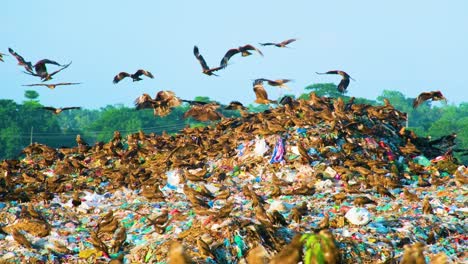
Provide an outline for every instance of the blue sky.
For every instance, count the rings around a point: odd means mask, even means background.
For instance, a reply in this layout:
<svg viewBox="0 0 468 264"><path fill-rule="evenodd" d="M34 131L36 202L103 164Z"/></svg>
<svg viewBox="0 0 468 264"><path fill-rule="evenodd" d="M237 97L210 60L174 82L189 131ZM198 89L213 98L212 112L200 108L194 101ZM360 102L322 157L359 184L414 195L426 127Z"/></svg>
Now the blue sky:
<svg viewBox="0 0 468 264"><path fill-rule="evenodd" d="M468 54L468 0L441 1L426 0L402 1L264 1L192 1L186 0L158 1L59 1L53 0L31 1L10 1L2 2L0 53L8 53L9 46L31 62L46 58L63 63L73 61L72 65L54 78L56 82L83 82L78 86L59 87L55 90L40 87L32 88L40 93L41 104L53 106L81 106L87 108L97 108L119 103L131 106L135 98L145 92L153 96L160 90L173 90L180 98L191 99L198 95L208 96L223 103L236 99L247 104L253 102L252 80L258 78L289 78L295 81L289 85L298 96L306 85L323 82L339 82L339 76L318 75L314 73L338 69L348 72L355 80L348 88L348 95L373 99L385 89L398 90L413 98L423 91L441 90L452 104L468 101L468 81L466 77ZM210 77L201 73L201 67L193 55L193 46L197 45L209 66L217 66L227 49L246 44L256 45L260 42L278 42L289 38L298 38L289 49L259 46L265 56L233 57L226 69L218 72L221 77ZM2 81L2 99L24 100L24 91L29 88L20 85L39 82L36 78L24 74L11 55L0 66L0 77ZM113 76L121 71L133 72L140 68L150 70L156 78L133 83L129 78L116 85L112 83ZM268 88L269 96L276 99L281 93L277 88Z"/></svg>

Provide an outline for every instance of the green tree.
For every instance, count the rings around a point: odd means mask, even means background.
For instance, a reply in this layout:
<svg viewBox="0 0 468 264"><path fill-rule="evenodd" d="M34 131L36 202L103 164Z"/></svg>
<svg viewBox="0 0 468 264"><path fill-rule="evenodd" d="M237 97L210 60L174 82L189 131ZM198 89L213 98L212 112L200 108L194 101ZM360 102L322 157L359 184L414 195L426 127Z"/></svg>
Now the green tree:
<svg viewBox="0 0 468 264"><path fill-rule="evenodd" d="M313 84L306 87L304 88L307 90L311 90L315 92L318 96L324 96L337 98L340 97L347 97L340 93L337 89L337 85L332 83L316 83L318 84Z"/></svg>

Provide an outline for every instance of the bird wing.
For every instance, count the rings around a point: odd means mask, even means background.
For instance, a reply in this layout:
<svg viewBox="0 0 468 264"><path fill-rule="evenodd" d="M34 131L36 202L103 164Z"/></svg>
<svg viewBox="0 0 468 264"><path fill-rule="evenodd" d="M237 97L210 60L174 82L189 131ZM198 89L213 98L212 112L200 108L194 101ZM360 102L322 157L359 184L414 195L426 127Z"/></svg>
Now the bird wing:
<svg viewBox="0 0 468 264"><path fill-rule="evenodd" d="M418 97L414 99L413 104L413 108L416 108L425 101L431 98L432 96L432 94L428 92L424 92L419 95L418 96Z"/></svg>
<svg viewBox="0 0 468 264"><path fill-rule="evenodd" d="M13 50L13 49L10 48L8 49L10 53L11 54L17 59L18 63L19 64L24 66L28 72L32 72L33 71L31 62L26 62L24 58Z"/></svg>
<svg viewBox="0 0 468 264"><path fill-rule="evenodd" d="M139 69L134 75L134 76L138 77L142 75L144 75L150 78L154 78L154 77L151 72L147 71L143 69Z"/></svg>
<svg viewBox="0 0 468 264"><path fill-rule="evenodd" d="M205 70L209 70L209 68L205 60L201 54L200 55L199 50L197 46L194 46L194 54L197 59L201 65L204 71Z"/></svg>
<svg viewBox="0 0 468 264"><path fill-rule="evenodd" d="M82 83L77 83L65 82L61 82L63 83L59 83L55 84L55 86L59 86L70 85L77 85ZM47 86L46 84L42 84L42 85Z"/></svg>
<svg viewBox="0 0 468 264"><path fill-rule="evenodd" d="M297 40L297 39L292 38L294 39L289 39L284 41L280 43L280 45L284 45L284 46L289 44Z"/></svg>
<svg viewBox="0 0 468 264"><path fill-rule="evenodd" d="M340 92L343 93L345 92L350 82L349 78L343 78L338 85L338 87L337 87Z"/></svg>
<svg viewBox="0 0 468 264"><path fill-rule="evenodd" d="M226 67L229 60L232 56L240 52L241 51L237 48L232 48L234 49L229 49L224 56L221 61L220 66L221 68L225 68Z"/></svg>
<svg viewBox="0 0 468 264"><path fill-rule="evenodd" d="M148 108L153 108L155 102L151 97L151 96L145 93L134 100L134 104L137 110Z"/></svg>
<svg viewBox="0 0 468 264"><path fill-rule="evenodd" d="M63 66L60 64L55 61L54 61L47 59L43 59L39 61L33 66L35 67L42 64L43 65L47 64L51 64L59 66Z"/></svg>
<svg viewBox="0 0 468 264"><path fill-rule="evenodd" d="M242 47L242 48L246 50L254 50L258 52L259 54L263 56L263 53L258 49L252 45L248 44Z"/></svg>
<svg viewBox="0 0 468 264"><path fill-rule="evenodd" d="M258 43L262 46L276 45L278 44L276 43Z"/></svg>
<svg viewBox="0 0 468 264"><path fill-rule="evenodd" d="M24 86L47 86L47 84L28 84L26 85L21 85Z"/></svg>
<svg viewBox="0 0 468 264"><path fill-rule="evenodd" d="M42 107L42 109L47 110L49 110L55 112L56 110L56 108L52 107Z"/></svg>
<svg viewBox="0 0 468 264"><path fill-rule="evenodd" d="M62 108L62 111L74 109L81 109L81 107L66 107Z"/></svg>
<svg viewBox="0 0 468 264"><path fill-rule="evenodd" d="M55 71L48 75L52 76L69 67L72 63L71 61L70 63L66 64L67 65L61 66L63 67Z"/></svg>
<svg viewBox="0 0 468 264"><path fill-rule="evenodd" d="M115 84L122 80L123 79L130 76L130 74L126 72L121 72L115 76L113 80L114 85Z"/></svg>

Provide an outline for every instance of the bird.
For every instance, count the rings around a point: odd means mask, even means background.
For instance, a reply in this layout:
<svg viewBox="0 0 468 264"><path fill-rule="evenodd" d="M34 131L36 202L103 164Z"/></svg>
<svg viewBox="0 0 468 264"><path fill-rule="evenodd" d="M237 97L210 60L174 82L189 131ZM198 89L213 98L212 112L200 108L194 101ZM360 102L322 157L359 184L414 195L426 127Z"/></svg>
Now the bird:
<svg viewBox="0 0 468 264"><path fill-rule="evenodd" d="M426 196L423 201L422 208L423 215L424 214L433 214L433 209L429 201L429 200L428 196Z"/></svg>
<svg viewBox="0 0 468 264"><path fill-rule="evenodd" d="M126 72L121 72L116 75L113 80L113 83L116 84L126 77L131 77L133 81L133 82L143 80L140 78L143 74L144 75L150 78L154 78L153 74L150 72L143 69L138 69L134 74L130 74Z"/></svg>
<svg viewBox="0 0 468 264"><path fill-rule="evenodd" d="M40 79L44 82L53 79L52 76L69 67L72 63L72 62L69 63L65 65L62 65L54 61L47 59L43 59L39 61L34 65L34 70L35 72L27 70L25 73L33 76L40 77ZM61 68L51 73L47 73L47 69L46 65L48 64L57 65L57 66L61 66Z"/></svg>
<svg viewBox="0 0 468 264"><path fill-rule="evenodd" d="M444 100L446 103L447 99L444 96L440 91L432 91L430 92L422 92L422 93L418 95L418 97L414 99L413 103L413 107L414 109L424 102L430 99L432 99L432 101L437 101Z"/></svg>
<svg viewBox="0 0 468 264"><path fill-rule="evenodd" d="M258 43L263 46L268 46L273 45L277 47L283 48L287 46L289 44L297 40L297 39L292 38L294 39L291 39L285 40L279 43L269 43L271 42L265 43Z"/></svg>
<svg viewBox="0 0 468 264"><path fill-rule="evenodd" d="M292 90L290 88L285 85L285 83L292 81L289 79L283 79L271 80L263 78L261 78L256 80L261 81L265 81L271 86L279 87L280 88L284 88L288 90Z"/></svg>
<svg viewBox="0 0 468 264"><path fill-rule="evenodd" d="M376 189L379 194L383 196L387 196L393 199L395 199L395 195L394 197L393 194L387 189L383 186L381 185L377 185Z"/></svg>
<svg viewBox="0 0 468 264"><path fill-rule="evenodd" d="M342 79L338 85L337 89L338 89L339 92L344 93L345 93L346 90L350 82L350 78L351 80L355 80L349 76L346 72L339 70L332 70L324 73L320 73L316 72L318 74L337 74L342 76Z"/></svg>
<svg viewBox="0 0 468 264"><path fill-rule="evenodd" d="M220 65L221 68L225 68L226 67L229 60L232 56L238 53L242 53L240 54L244 57L251 55L252 53L249 52L249 50L253 50L258 52L262 57L263 55L263 54L260 50L249 44L246 45L242 46L241 46L237 48L233 48L228 50L222 59Z"/></svg>
<svg viewBox="0 0 468 264"><path fill-rule="evenodd" d="M79 198L79 193L78 191L74 191L72 198L72 203L74 207L76 207L80 206L82 202L80 196Z"/></svg>
<svg viewBox="0 0 468 264"><path fill-rule="evenodd" d="M3 56L8 55L0 52L0 61L4 62L3 57Z"/></svg>
<svg viewBox="0 0 468 264"><path fill-rule="evenodd" d="M167 256L168 262L170 264L186 264L193 263L193 261L190 257L185 251L183 246L180 242L176 241L173 241L170 246L169 251Z"/></svg>
<svg viewBox="0 0 468 264"><path fill-rule="evenodd" d="M20 231L15 228L13 228L11 232L13 237L16 242L24 247L29 248L31 249L32 247L31 243Z"/></svg>
<svg viewBox="0 0 468 264"><path fill-rule="evenodd" d="M9 52L17 59L18 63L18 65L23 66L24 66L27 71L32 72L33 72L33 66L31 62L27 61L20 55L13 50L14 49L8 48Z"/></svg>
<svg viewBox="0 0 468 264"><path fill-rule="evenodd" d="M293 238L291 242L283 247L281 251L279 252L271 259L270 263L273 264L288 264L299 263L303 258L302 259L303 251L303 246L304 244L301 238L301 234L296 234Z"/></svg>
<svg viewBox="0 0 468 264"><path fill-rule="evenodd" d="M35 86L42 86L46 87L50 89L54 89L58 86L75 85L82 84L80 83L63 82L62 83L50 84L31 84L23 85L21 86L26 86L30 87Z"/></svg>
<svg viewBox="0 0 468 264"><path fill-rule="evenodd" d="M377 205L377 203L366 196L360 196L355 198L354 203L357 206L362 206L366 204L372 204Z"/></svg>
<svg viewBox="0 0 468 264"><path fill-rule="evenodd" d="M230 110L247 110L248 108L243 105L243 104L238 101L231 101L228 106L227 106L223 109Z"/></svg>
<svg viewBox="0 0 468 264"><path fill-rule="evenodd" d="M276 103L276 101L273 101L268 99L268 95L264 87L263 86L262 81L255 80L253 84L253 89L255 93L256 97L255 103L260 104L265 104Z"/></svg>
<svg viewBox="0 0 468 264"><path fill-rule="evenodd" d="M195 56L201 65L202 67L202 73L203 73L209 76L213 75L218 76L217 74L214 74L214 72L220 70L224 68L222 67L209 68L205 60L201 54L200 55L199 50L197 46L194 46L194 50L193 51Z"/></svg>
<svg viewBox="0 0 468 264"><path fill-rule="evenodd" d="M51 112L56 115L57 115L61 113L66 110L79 109L81 109L81 107L66 107L62 108L48 107L42 107L42 109L47 110L53 111Z"/></svg>
<svg viewBox="0 0 468 264"><path fill-rule="evenodd" d="M201 105L195 104L187 111L185 112L184 117L185 118L191 117L199 121L212 121L221 119L224 116L216 110L219 106L219 105L215 103L211 103L209 104Z"/></svg>

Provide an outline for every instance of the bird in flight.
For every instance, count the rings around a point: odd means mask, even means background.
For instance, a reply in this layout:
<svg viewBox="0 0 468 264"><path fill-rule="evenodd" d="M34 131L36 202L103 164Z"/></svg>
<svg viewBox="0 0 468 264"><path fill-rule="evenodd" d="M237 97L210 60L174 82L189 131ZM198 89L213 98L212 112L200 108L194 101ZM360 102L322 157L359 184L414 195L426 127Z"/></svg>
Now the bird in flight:
<svg viewBox="0 0 468 264"><path fill-rule="evenodd" d="M0 61L4 62L3 57L3 56L8 55L0 52Z"/></svg>
<svg viewBox="0 0 468 264"><path fill-rule="evenodd" d="M413 108L416 108L421 104L426 101L430 99L432 99L432 101L438 101L443 100L446 102L447 100L440 91L432 91L430 92L424 92L419 95L418 96L418 97L414 99L413 104Z"/></svg>
<svg viewBox="0 0 468 264"><path fill-rule="evenodd" d="M257 79L256 81L262 82L266 81L270 86L276 86L274 87L284 88L288 90L292 90L290 88L285 85L285 83L292 81L289 79L283 79L271 80L263 78L259 78L261 79Z"/></svg>
<svg viewBox="0 0 468 264"><path fill-rule="evenodd" d="M265 104L276 103L276 101L269 100L268 97L267 93L264 87L263 86L263 81L255 80L253 84L253 89L255 93L256 97L255 103L260 104Z"/></svg>
<svg viewBox="0 0 468 264"><path fill-rule="evenodd" d="M222 68L224 67L209 68L205 60L201 54L200 55L199 50L197 46L194 46L194 50L193 51L195 56L201 65L202 67L202 73L203 73L209 76L213 75L218 76L218 75L213 72L223 69Z"/></svg>
<svg viewBox="0 0 468 264"><path fill-rule="evenodd" d="M35 84L21 85L24 86L30 86L28 87L37 86L42 86L46 87L50 89L54 89L58 86L76 85L81 84L82 83L76 83L66 82L62 82L64 83L48 84Z"/></svg>
<svg viewBox="0 0 468 264"><path fill-rule="evenodd" d="M40 77L43 83L44 82L53 79L52 76L67 68L71 65L72 62L69 63L63 66L57 62L46 59L45 59L38 61L34 66L35 73L31 71L24 72L26 73L33 76ZM47 72L46 64L51 64L59 66L62 66L61 68L51 73Z"/></svg>
<svg viewBox="0 0 468 264"><path fill-rule="evenodd" d="M42 107L42 109L52 111L53 114L57 115L66 110L79 109L81 109L81 107L66 107L62 108L46 107Z"/></svg>
<svg viewBox="0 0 468 264"><path fill-rule="evenodd" d="M8 48L9 52L17 59L18 63L18 65L23 66L24 66L27 71L32 73L33 71L33 66L31 62L27 61L20 55L13 50L14 49Z"/></svg>
<svg viewBox="0 0 468 264"><path fill-rule="evenodd" d="M113 82L115 84L116 84L123 79L127 77L131 77L133 80L133 82L143 80L139 77L143 75L144 75L150 78L154 78L153 74L150 72L142 69L138 69L134 74L130 74L126 72L121 72L114 77Z"/></svg>
<svg viewBox="0 0 468 264"><path fill-rule="evenodd" d="M289 44L297 40L298 39L289 39L284 41L283 41L279 43L259 43L260 45L265 46L273 45L277 47L283 48L287 46Z"/></svg>
<svg viewBox="0 0 468 264"><path fill-rule="evenodd" d="M340 82L337 87L338 91L344 94L350 82L350 78L351 80L355 80L353 78L345 72L340 70L331 70L333 71L328 71L324 73L320 73L316 72L318 74L337 74L342 76L342 80Z"/></svg>
<svg viewBox="0 0 468 264"><path fill-rule="evenodd" d="M260 50L249 44L243 46L241 46L237 48L229 49L224 56L221 61L220 65L223 69L224 68L226 67L229 60L232 56L238 53L242 53L240 54L244 57L248 56L252 54L249 50L253 50L258 52L259 54L263 56L263 54Z"/></svg>

